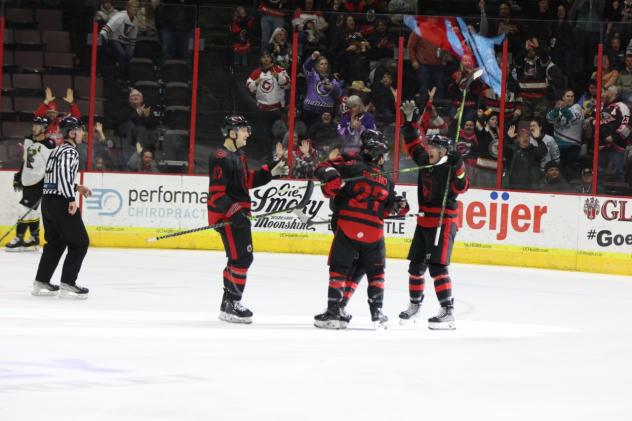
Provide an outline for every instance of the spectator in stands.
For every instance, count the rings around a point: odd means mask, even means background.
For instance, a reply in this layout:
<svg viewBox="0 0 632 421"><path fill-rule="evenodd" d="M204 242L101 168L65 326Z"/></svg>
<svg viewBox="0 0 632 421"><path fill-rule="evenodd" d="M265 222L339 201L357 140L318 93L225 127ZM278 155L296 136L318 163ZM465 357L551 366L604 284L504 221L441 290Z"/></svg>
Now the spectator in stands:
<svg viewBox="0 0 632 421"><path fill-rule="evenodd" d="M285 15L284 4L285 2L281 0L259 0L258 10L260 15L261 37L261 51L265 50L268 46L269 41L274 30L284 26L284 19Z"/></svg>
<svg viewBox="0 0 632 421"><path fill-rule="evenodd" d="M336 23L331 32L330 41L330 50L336 55L344 50L348 45L348 38L359 30L355 17L351 15L346 15L339 14L337 17Z"/></svg>
<svg viewBox="0 0 632 421"><path fill-rule="evenodd" d="M279 140L275 146L275 150L272 157L273 165L277 163L281 160L286 163L288 162L288 152L287 147L288 137L286 132L285 140Z"/></svg>
<svg viewBox="0 0 632 421"><path fill-rule="evenodd" d="M286 29L279 27L274 30L270 38L267 51L271 54L273 62L277 65L286 69L290 68L292 57L292 48L291 43L288 42L288 33Z"/></svg>
<svg viewBox="0 0 632 421"><path fill-rule="evenodd" d="M463 98L463 91L471 74L474 69L474 60L473 56L469 54L465 54L462 58L458 70L453 73L451 77L452 81L448 88L451 101L451 105L449 111L450 116L457 122L458 116ZM484 86L479 80L475 80L470 86L466 93L465 100L465 104L462 117L463 121L468 120L476 121L478 108L478 104L484 90Z"/></svg>
<svg viewBox="0 0 632 421"><path fill-rule="evenodd" d="M97 156L96 156L94 164L92 170L95 171L99 171L101 172L108 171L108 167L106 163L106 161L104 157L100 155L99 155Z"/></svg>
<svg viewBox="0 0 632 421"><path fill-rule="evenodd" d="M115 9L111 0L106 0L101 2L99 9L96 13L94 19L99 25L101 27L107 23L113 15L119 12L117 9Z"/></svg>
<svg viewBox="0 0 632 421"><path fill-rule="evenodd" d="M478 149L479 145L475 129L475 121L468 119L464 121L462 129L459 132L459 139L455 146L456 150L461 156L465 164L468 177L473 180L478 176L475 175L476 171L476 162L478 155Z"/></svg>
<svg viewBox="0 0 632 421"><path fill-rule="evenodd" d="M593 66L593 60L602 27L601 19L605 6L606 0L574 0L571 8L569 11L569 20L575 25L574 38L575 51L578 59L575 66L576 72L579 76L576 80L587 80Z"/></svg>
<svg viewBox="0 0 632 421"><path fill-rule="evenodd" d="M273 138L275 142L281 141L285 138L287 133L289 129L289 122L288 120L289 116L287 112L283 111L280 116L278 120L274 121L271 129ZM297 134L297 138L304 138L307 132L307 128L304 122L300 120L297 112L294 120L294 130Z"/></svg>
<svg viewBox="0 0 632 421"><path fill-rule="evenodd" d="M197 4L197 0L162 0L157 11L156 20L160 30L160 36L162 44L162 60L179 59L190 61L191 57L193 35L196 22Z"/></svg>
<svg viewBox="0 0 632 421"><path fill-rule="evenodd" d="M443 98L445 94L445 81L447 80L442 62L440 51L435 45L411 32L408 39L407 46L411 63L416 72L421 104L425 103L427 99L426 94L432 87L436 87L439 98Z"/></svg>
<svg viewBox="0 0 632 421"><path fill-rule="evenodd" d="M542 141L537 141L537 146L530 145L530 134L528 130L524 128L520 130L518 134L516 132L516 127L511 125L507 133L507 139L505 142L504 154L505 158L508 162L507 171L507 175L505 182L510 188L531 190L538 187L540 178L540 163L542 158L546 153L546 147Z"/></svg>
<svg viewBox="0 0 632 421"><path fill-rule="evenodd" d="M394 123L395 119L395 103L397 92L395 87L393 87L393 81L390 73L383 73L382 77L379 82L374 84L371 97L376 110L376 117L379 122L386 125Z"/></svg>
<svg viewBox="0 0 632 421"><path fill-rule="evenodd" d="M548 122L554 125L554 137L559 147L560 153L560 161L564 175L567 179L571 179L575 178L575 173L574 166L577 160L582 142L582 124L583 120L581 107L575 103L575 96L573 90L566 90L561 98L556 103L555 108L548 112L547 117Z"/></svg>
<svg viewBox="0 0 632 421"><path fill-rule="evenodd" d="M359 97L354 95L347 99L347 103L348 111L342 117L338 125L338 132L343 141L343 145L342 149L344 153L358 152L361 144L360 135L365 131L369 129L376 130L375 119L371 113L365 112L363 102Z"/></svg>
<svg viewBox="0 0 632 421"><path fill-rule="evenodd" d="M114 15L100 31L100 37L104 42L108 49L115 58L118 66L118 76L121 81L127 81L129 78L129 63L133 56L134 48L136 42L138 31L137 22L135 18L138 12L139 5L137 0L128 0L126 7L126 11L121 11Z"/></svg>
<svg viewBox="0 0 632 421"><path fill-rule="evenodd" d="M292 25L295 31L299 33L299 42L303 49L300 55L303 57L310 55L315 51L324 48L326 44L326 32L329 25L321 12L315 9L314 4L314 0L305 0L303 8L297 8L294 13L292 19Z"/></svg>
<svg viewBox="0 0 632 421"><path fill-rule="evenodd" d="M231 31L233 39L233 53L235 66L248 66L248 56L252 48L250 35L255 23L254 17L248 15L245 8L242 6L238 6L234 12L231 24Z"/></svg>
<svg viewBox="0 0 632 421"><path fill-rule="evenodd" d="M252 71L246 83L246 85L250 92L255 95L259 111L257 118L258 133L257 137L260 142L261 147L260 154L264 157L269 157L272 153L272 134L271 132L272 124L281 117L280 111L285 105L285 89L289 84L289 76L284 68L273 63L272 55L268 52L264 51L260 57L260 66Z"/></svg>
<svg viewBox="0 0 632 421"><path fill-rule="evenodd" d="M371 34L367 35L367 40L371 46L370 57L372 61L377 61L386 58L393 58L394 54L394 50L396 43L396 37L389 33L389 21L385 19L377 19L374 24L373 31Z"/></svg>
<svg viewBox="0 0 632 421"><path fill-rule="evenodd" d="M475 187L495 187L496 183L497 158L498 154L498 116L491 111L481 111L476 122L476 132L478 143L478 156L476 161L477 171L475 172L476 177L472 182Z"/></svg>
<svg viewBox="0 0 632 421"><path fill-rule="evenodd" d="M540 189L544 191L551 192L570 192L570 186L562 176L560 171L560 167L558 162L552 160L547 163L544 169L544 177L540 185Z"/></svg>
<svg viewBox="0 0 632 421"><path fill-rule="evenodd" d="M540 163L541 170L545 173L545 167L548 162L553 161L559 164L560 158L560 153L559 148L554 138L544 132L543 120L539 118L533 118L529 124L529 129L531 137L530 141L533 146L537 146L540 141L545 144L547 151Z"/></svg>
<svg viewBox="0 0 632 421"><path fill-rule="evenodd" d="M618 92L621 97L626 98L627 101L630 102L630 97L632 93L632 51L626 53L626 55L624 63L625 67L621 70L616 81L614 85L618 88Z"/></svg>
<svg viewBox="0 0 632 421"><path fill-rule="evenodd" d="M547 75L546 70L550 60L548 55L545 50L541 47L538 38L533 38L526 41L524 49L515 57L512 75L517 82L520 88L520 95L522 99L522 111L523 117L529 119L534 116L539 117L544 117L547 110Z"/></svg>
<svg viewBox="0 0 632 421"><path fill-rule="evenodd" d="M567 78L567 82L569 86L574 86L574 62L577 58L574 50L573 29L567 19L568 11L565 3L561 3L557 5L557 19L553 22L548 23L551 27L551 37L548 44L551 48L551 60L558 65Z"/></svg>
<svg viewBox="0 0 632 421"><path fill-rule="evenodd" d="M611 59L611 67L618 70L624 68L625 52L623 45L622 45L620 36L618 33L614 33L610 39L609 45L606 48L604 55L607 54Z"/></svg>
<svg viewBox="0 0 632 421"><path fill-rule="evenodd" d="M515 54L520 49L521 39L519 26L513 21L511 16L512 10L510 3L506 1L502 1L499 5L498 12L499 19L495 19L490 22L489 35L494 36L504 34L507 36L510 50Z"/></svg>
<svg viewBox="0 0 632 421"><path fill-rule="evenodd" d="M114 167L114 144L112 140L108 140L105 135L102 122L95 122L94 129L95 133L93 145L93 156L95 156L95 166L96 164L96 158L100 157L104 161L104 165L110 168Z"/></svg>
<svg viewBox="0 0 632 421"><path fill-rule="evenodd" d="M316 165L319 163L319 153L313 146L310 138L299 140L295 139L295 145L293 153L293 161L292 174L294 178L304 179L313 178Z"/></svg>
<svg viewBox="0 0 632 421"><path fill-rule="evenodd" d="M613 60L612 56L604 53L602 64L602 87L607 88L615 84L619 77L619 71L612 66ZM596 80L597 76L597 71L592 73L591 78Z"/></svg>
<svg viewBox="0 0 632 421"><path fill-rule="evenodd" d="M596 104L597 88L597 84L596 80L593 79L589 82L587 91L580 97L578 103L582 109L582 112L585 119L592 118L595 114Z"/></svg>
<svg viewBox="0 0 632 421"><path fill-rule="evenodd" d="M59 113L59 107L55 101L55 97L51 88L46 86L44 100L34 112L35 115L41 117L47 117L50 123L47 128L47 133L51 139L53 139L57 145L61 144L63 140L59 127L59 123L68 115ZM78 118L81 118L81 112L74 100L74 92L71 88L67 88L66 95L63 99L70 108L70 116Z"/></svg>
<svg viewBox="0 0 632 421"><path fill-rule="evenodd" d="M575 192L582 194L592 194L592 185L593 173L591 168L583 168L581 172L581 180L579 185L575 188Z"/></svg>
<svg viewBox="0 0 632 421"><path fill-rule="evenodd" d="M599 176L605 176L613 181L620 182L624 181L624 169L626 153L626 146L631 138L632 128L629 123L630 113L630 109L626 103L618 99L616 86L612 86L606 90L602 96L603 106L601 116L599 147Z"/></svg>
<svg viewBox="0 0 632 421"><path fill-rule="evenodd" d="M157 173L159 172L157 164L154 158L154 153L151 149L147 148L143 148L141 144L137 142L136 147L136 153L132 155L127 164L128 169L134 172L153 173Z"/></svg>
<svg viewBox="0 0 632 421"><path fill-rule="evenodd" d="M123 150L128 153L125 155L129 157L129 149L138 143L143 147L155 144L156 140L155 128L158 123L152 112L151 107L145 106L142 93L136 89L132 89L128 99L129 107L125 107L121 109L117 118L117 127L123 141Z"/></svg>
<svg viewBox="0 0 632 421"><path fill-rule="evenodd" d="M330 76L330 71L329 62L326 57L322 56L317 50L307 59L303 65L303 69L306 80L306 94L303 103L303 121L309 126L315 122L319 121L322 113L327 111L333 114L336 101L341 93L341 87L339 82L334 78Z"/></svg>
<svg viewBox="0 0 632 421"><path fill-rule="evenodd" d="M334 121L332 112L326 111L321 114L321 120L310 127L306 136L311 139L313 147L317 149L322 160L325 159L332 148L336 145L340 145L342 142L337 130L337 123Z"/></svg>
<svg viewBox="0 0 632 421"><path fill-rule="evenodd" d="M155 36L157 33L156 20L155 22L156 15L156 11L161 0L139 0L139 6L138 13L136 17L139 36Z"/></svg>
<svg viewBox="0 0 632 421"><path fill-rule="evenodd" d="M367 81L369 74L369 52L371 47L366 39L358 32L350 35L347 39L347 44L343 51L339 53L336 60L336 64L343 80L347 83L354 80Z"/></svg>

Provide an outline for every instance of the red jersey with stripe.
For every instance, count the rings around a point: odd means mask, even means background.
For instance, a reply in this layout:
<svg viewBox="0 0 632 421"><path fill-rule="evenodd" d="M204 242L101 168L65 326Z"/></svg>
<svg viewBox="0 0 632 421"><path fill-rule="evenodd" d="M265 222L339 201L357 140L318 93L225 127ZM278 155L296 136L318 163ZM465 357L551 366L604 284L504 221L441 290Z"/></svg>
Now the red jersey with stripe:
<svg viewBox="0 0 632 421"><path fill-rule="evenodd" d="M457 216L457 198L459 194L466 192L469 187L469 180L465 172L465 166L462 161L456 170L450 172L450 181L447 180L449 167L448 163L418 171L418 197L419 211L423 216L418 217L418 225L422 227L438 227L446 183L450 183L446 202L446 206L442 223L456 222ZM418 166L429 164L429 157L426 148L420 140L418 131L408 123L402 128L402 135L405 141L407 151Z"/></svg>
<svg viewBox="0 0 632 421"><path fill-rule="evenodd" d="M225 220L241 208L248 213L251 207L251 201L249 193L249 189L267 184L272 178L269 167L265 165L258 170L248 170L245 152L241 151L232 152L223 146L219 146L211 156L209 164L209 193L207 205L208 211L208 223L212 225Z"/></svg>
<svg viewBox="0 0 632 421"><path fill-rule="evenodd" d="M339 159L326 161L318 165L315 173L317 177L327 171L334 169L340 174L341 178L349 178L361 176L365 178L347 182L334 199L333 214L332 220L336 221L337 228L341 230L348 238L365 243L372 243L381 239L384 235L383 226L383 219L390 214L394 206L395 200L394 184L390 178L382 174L382 169L355 157L346 156Z"/></svg>

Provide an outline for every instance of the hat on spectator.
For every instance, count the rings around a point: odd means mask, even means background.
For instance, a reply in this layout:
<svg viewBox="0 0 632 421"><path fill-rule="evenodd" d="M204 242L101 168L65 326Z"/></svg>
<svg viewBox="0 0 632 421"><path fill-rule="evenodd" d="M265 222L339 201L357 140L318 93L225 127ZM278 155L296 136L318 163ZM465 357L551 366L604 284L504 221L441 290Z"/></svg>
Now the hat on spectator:
<svg viewBox="0 0 632 421"><path fill-rule="evenodd" d="M357 81L353 81L349 89L351 90L355 90L363 92L371 92L371 89L365 86L364 82L360 80L355 80Z"/></svg>
<svg viewBox="0 0 632 421"><path fill-rule="evenodd" d="M363 103L360 97L356 95L352 95L348 97L346 103L347 107L351 108L351 107L356 105L363 106Z"/></svg>
<svg viewBox="0 0 632 421"><path fill-rule="evenodd" d="M584 176L588 175L592 176L593 173L591 168L583 168L581 172L581 175Z"/></svg>

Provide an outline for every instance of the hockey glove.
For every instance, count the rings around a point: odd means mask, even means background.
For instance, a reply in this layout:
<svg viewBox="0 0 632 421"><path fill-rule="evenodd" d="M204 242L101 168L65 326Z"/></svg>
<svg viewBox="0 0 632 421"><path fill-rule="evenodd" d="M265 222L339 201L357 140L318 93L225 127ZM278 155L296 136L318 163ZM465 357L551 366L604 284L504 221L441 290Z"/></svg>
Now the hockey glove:
<svg viewBox="0 0 632 421"><path fill-rule="evenodd" d="M395 199L395 205L393 211L394 216L399 217L404 217L410 210L410 206L405 196L396 196Z"/></svg>
<svg viewBox="0 0 632 421"><path fill-rule="evenodd" d="M234 203L230 208L226 215L231 225L235 228L241 228L245 227L250 226L250 221L246 214L245 215L244 210L238 203Z"/></svg>
<svg viewBox="0 0 632 421"><path fill-rule="evenodd" d="M454 171L464 165L461 155L459 153L455 151L450 151L447 156L447 161L448 163L452 168Z"/></svg>
<svg viewBox="0 0 632 421"><path fill-rule="evenodd" d="M287 176L289 173L289 169L287 165L284 161L279 161L271 170L270 172L273 177L277 177Z"/></svg>
<svg viewBox="0 0 632 421"><path fill-rule="evenodd" d="M14 191L18 192L23 190L23 186L21 180L21 172L14 173L13 184Z"/></svg>
<svg viewBox="0 0 632 421"><path fill-rule="evenodd" d="M326 198L331 198L335 196L339 193L342 186L342 180L339 173L335 168L331 167L323 168L317 171L317 176L323 183L321 189L323 193Z"/></svg>

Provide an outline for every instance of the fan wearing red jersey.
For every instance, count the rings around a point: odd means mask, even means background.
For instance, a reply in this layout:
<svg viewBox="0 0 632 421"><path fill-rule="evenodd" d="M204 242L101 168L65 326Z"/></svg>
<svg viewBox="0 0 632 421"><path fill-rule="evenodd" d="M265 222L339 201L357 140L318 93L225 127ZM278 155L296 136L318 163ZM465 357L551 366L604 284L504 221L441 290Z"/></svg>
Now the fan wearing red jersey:
<svg viewBox="0 0 632 421"><path fill-rule="evenodd" d="M388 319L383 313L385 253L383 219L394 211L395 203L399 201L395 194L394 184L390 178L383 174L382 169L388 149L383 134L374 130L367 130L361 136L362 145L359 156L345 156L321 163L317 168L315 174L318 179L324 183L322 187L324 195L334 200L332 224L336 229L329 256L329 282L327 311L315 316L315 326L321 328L338 329L346 327L349 319L343 310L346 282L359 265L365 270L368 280L368 300L372 321L379 327L384 327ZM342 178L352 178L360 176L364 178L343 183Z"/></svg>
<svg viewBox="0 0 632 421"><path fill-rule="evenodd" d="M419 317L421 304L424 298L425 280L424 275L427 268L434 283L434 287L441 309L438 315L429 319L429 328L450 330L455 328L451 279L448 270L457 228L457 196L468 190L469 182L463 161L459 154L452 150L454 141L446 136L432 135L427 140L427 146L422 145L417 129L412 126L411 122L417 113L415 103L407 100L401 107L407 121L402 129L402 133L408 153L418 165L433 164L431 168L420 170L418 177L418 199L420 215L408 255L409 265L409 287L410 303L407 309L400 313L400 323L412 321Z"/></svg>
<svg viewBox="0 0 632 421"><path fill-rule="evenodd" d="M210 158L209 173L208 221L210 225L225 222L229 223L217 229L222 239L228 261L223 273L224 293L220 308L220 320L236 323L252 323L252 312L240 303L245 288L248 270L253 260L253 253L250 217L251 202L249 189L267 184L273 177L287 175L289 169L282 160L271 170L266 164L258 170L249 170L244 149L251 132L250 124L243 116L232 115L225 118L222 130L225 140L223 145L217 148Z"/></svg>

